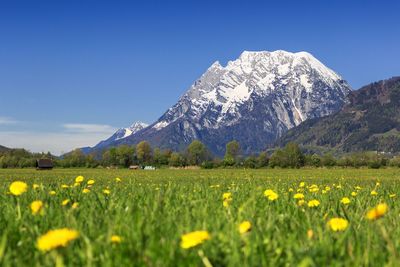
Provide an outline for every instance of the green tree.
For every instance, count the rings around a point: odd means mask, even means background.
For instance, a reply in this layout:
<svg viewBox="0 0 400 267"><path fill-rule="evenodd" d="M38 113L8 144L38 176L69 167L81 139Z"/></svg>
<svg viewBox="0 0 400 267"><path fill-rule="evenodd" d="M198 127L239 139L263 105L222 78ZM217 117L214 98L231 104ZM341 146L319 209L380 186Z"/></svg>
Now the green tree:
<svg viewBox="0 0 400 267"><path fill-rule="evenodd" d="M136 155L138 160L140 164L147 164L151 162L152 158L152 149L150 145L147 141L141 141L136 147Z"/></svg>
<svg viewBox="0 0 400 267"><path fill-rule="evenodd" d="M188 146L187 151L187 159L189 164L192 165L199 165L208 158L208 153L207 149L203 143L197 140L195 140Z"/></svg>
<svg viewBox="0 0 400 267"><path fill-rule="evenodd" d="M232 166L237 163L239 155L240 155L240 143L235 140L231 141L226 144L226 152L224 158L224 164L227 166Z"/></svg>

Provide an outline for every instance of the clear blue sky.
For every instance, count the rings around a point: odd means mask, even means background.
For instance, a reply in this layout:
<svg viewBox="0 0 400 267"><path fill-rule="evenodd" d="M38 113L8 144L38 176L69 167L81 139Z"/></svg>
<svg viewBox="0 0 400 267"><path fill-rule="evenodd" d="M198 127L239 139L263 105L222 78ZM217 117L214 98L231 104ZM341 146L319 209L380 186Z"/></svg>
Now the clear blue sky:
<svg viewBox="0 0 400 267"><path fill-rule="evenodd" d="M355 89L370 82L400 74L400 1L232 1L72 1L21 1L2 0L0 7L0 144L16 147L25 147L34 151L51 151L57 153L82 145L92 145L119 127L126 126L138 120L150 123L154 121L182 95L195 80L217 59L224 64L229 60L235 59L244 50L270 50L307 51L344 77Z"/></svg>

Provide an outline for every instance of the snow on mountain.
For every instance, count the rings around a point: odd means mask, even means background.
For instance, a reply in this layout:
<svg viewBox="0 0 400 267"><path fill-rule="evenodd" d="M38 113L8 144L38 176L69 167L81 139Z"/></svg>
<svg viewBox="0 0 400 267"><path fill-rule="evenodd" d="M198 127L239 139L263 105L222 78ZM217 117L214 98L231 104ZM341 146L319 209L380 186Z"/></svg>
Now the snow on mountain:
<svg viewBox="0 0 400 267"><path fill-rule="evenodd" d="M346 100L347 95L351 90L348 84L337 74L307 52L292 53L280 50L272 52L265 51L255 52L245 51L235 60L228 62L226 66L222 66L218 61L212 64L200 78L196 80L186 93L154 123L148 127L136 133L130 133L126 131L111 144L135 144L145 139L156 146L163 148L181 149L195 139L201 139L214 153L222 154L225 148L225 143L234 139L240 142L245 153L258 152L273 142L289 129L308 119L328 115L339 110Z"/></svg>
<svg viewBox="0 0 400 267"><path fill-rule="evenodd" d="M142 130L148 126L148 124L141 122L135 122L130 126L126 128L121 128L116 131L111 137L98 143L94 148L95 149L106 147L114 142L128 137Z"/></svg>

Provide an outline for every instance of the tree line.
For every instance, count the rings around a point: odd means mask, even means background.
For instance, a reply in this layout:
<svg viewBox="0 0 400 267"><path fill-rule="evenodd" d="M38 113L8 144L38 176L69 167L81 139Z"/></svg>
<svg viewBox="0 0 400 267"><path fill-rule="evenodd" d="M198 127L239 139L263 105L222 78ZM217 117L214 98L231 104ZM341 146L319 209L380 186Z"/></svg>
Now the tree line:
<svg viewBox="0 0 400 267"><path fill-rule="evenodd" d="M305 154L298 145L294 143L289 143L283 148L277 149L272 152L265 151L254 155L243 156L239 143L234 140L226 144L226 151L224 157L215 157L202 142L196 140L187 146L185 150L178 152L167 149L152 148L148 141L143 141L134 146L123 145L118 147L113 147L105 150L99 154L85 154L79 149L74 150L60 158L54 156L49 153L32 153L23 149L14 149L7 151L0 152L0 168L19 168L34 167L38 158L49 158L53 160L55 167L69 168L72 167L85 167L89 168L104 167L113 167L126 168L133 165L142 166L150 165L158 167L166 166L179 168L189 166L199 166L206 169L217 168L276 168L327 167L361 167L378 168L390 166L395 167L400 167L400 156L391 157L372 152L360 152L347 154L337 157L330 153L320 154Z"/></svg>

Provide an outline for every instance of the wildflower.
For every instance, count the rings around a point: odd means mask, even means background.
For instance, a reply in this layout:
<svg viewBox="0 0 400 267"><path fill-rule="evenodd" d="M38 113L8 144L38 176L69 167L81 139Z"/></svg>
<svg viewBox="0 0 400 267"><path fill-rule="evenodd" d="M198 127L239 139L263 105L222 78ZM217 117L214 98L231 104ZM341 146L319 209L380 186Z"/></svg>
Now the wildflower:
<svg viewBox="0 0 400 267"><path fill-rule="evenodd" d="M66 199L62 201L62 206L65 206L69 204L70 202L70 200L68 199Z"/></svg>
<svg viewBox="0 0 400 267"><path fill-rule="evenodd" d="M103 192L105 195L109 195L110 194L110 190L106 189L104 189Z"/></svg>
<svg viewBox="0 0 400 267"><path fill-rule="evenodd" d="M371 220L375 220L381 217L388 212L388 208L387 204L383 203L380 204L379 204L374 208L369 211L368 210L367 216L366 214L367 219Z"/></svg>
<svg viewBox="0 0 400 267"><path fill-rule="evenodd" d="M343 187L341 185L337 185L336 187L337 189L341 189Z"/></svg>
<svg viewBox="0 0 400 267"><path fill-rule="evenodd" d="M309 192L318 192L319 190L318 186L314 184L313 185L309 187Z"/></svg>
<svg viewBox="0 0 400 267"><path fill-rule="evenodd" d="M307 235L308 239L312 239L314 234L312 229L310 229L307 231Z"/></svg>
<svg viewBox="0 0 400 267"><path fill-rule="evenodd" d="M75 181L76 183L80 183L84 181L84 177L82 176L78 176L75 178Z"/></svg>
<svg viewBox="0 0 400 267"><path fill-rule="evenodd" d="M375 196L379 194L374 190L372 190L370 194L371 196Z"/></svg>
<svg viewBox="0 0 400 267"><path fill-rule="evenodd" d="M314 199L315 200L310 200L308 203L308 207L312 207L310 208L314 207L318 207L320 204L320 202L319 201Z"/></svg>
<svg viewBox="0 0 400 267"><path fill-rule="evenodd" d="M117 182L121 182L122 180L121 179L117 177L118 178L115 178L116 183Z"/></svg>
<svg viewBox="0 0 400 267"><path fill-rule="evenodd" d="M37 184L33 184L33 189L38 189L39 187L39 185Z"/></svg>
<svg viewBox="0 0 400 267"><path fill-rule="evenodd" d="M300 182L299 187L301 188L305 186L305 182Z"/></svg>
<svg viewBox="0 0 400 267"><path fill-rule="evenodd" d="M239 226L239 233L242 234L246 233L250 231L252 226L250 222L248 221L243 221Z"/></svg>
<svg viewBox="0 0 400 267"><path fill-rule="evenodd" d="M90 190L86 188L85 187L82 191L82 193L84 193L85 194L90 192Z"/></svg>
<svg viewBox="0 0 400 267"><path fill-rule="evenodd" d="M347 228L349 223L348 222L346 219L340 218L333 218L328 221L328 225L331 229L332 230L336 232L339 231L343 231Z"/></svg>
<svg viewBox="0 0 400 267"><path fill-rule="evenodd" d="M73 209L79 208L78 207L79 203L78 202L74 202L71 207Z"/></svg>
<svg viewBox="0 0 400 267"><path fill-rule="evenodd" d="M87 185L93 185L95 182L95 180L91 179L87 181Z"/></svg>
<svg viewBox="0 0 400 267"><path fill-rule="evenodd" d="M65 184L61 185L62 190L63 189L65 189L69 188L69 186Z"/></svg>
<svg viewBox="0 0 400 267"><path fill-rule="evenodd" d="M293 188L289 188L288 192L289 190L289 192L293 192Z"/></svg>
<svg viewBox="0 0 400 267"><path fill-rule="evenodd" d="M326 186L325 189L325 191L330 191L332 189L328 186Z"/></svg>
<svg viewBox="0 0 400 267"><path fill-rule="evenodd" d="M33 215L36 215L37 214L42 210L43 206L43 202L39 200L35 200L37 201L33 201L30 205L31 210Z"/></svg>
<svg viewBox="0 0 400 267"><path fill-rule="evenodd" d="M53 190L48 193L51 195L55 195L56 193L57 192Z"/></svg>
<svg viewBox="0 0 400 267"><path fill-rule="evenodd" d="M76 182L75 182L73 186L75 187L80 186L80 183Z"/></svg>
<svg viewBox="0 0 400 267"><path fill-rule="evenodd" d="M296 199L304 199L304 194L300 193L296 193L293 198Z"/></svg>
<svg viewBox="0 0 400 267"><path fill-rule="evenodd" d="M223 193L223 200L228 199L232 199L232 194L229 192L225 193Z"/></svg>
<svg viewBox="0 0 400 267"><path fill-rule="evenodd" d="M351 196L355 197L356 195L357 197L357 192L354 192L354 190L351 194Z"/></svg>
<svg viewBox="0 0 400 267"><path fill-rule="evenodd" d="M183 249L187 249L191 248L203 243L205 241L210 239L211 238L209 233L206 231L193 231L195 232L188 233L181 236L181 241L180 245Z"/></svg>
<svg viewBox="0 0 400 267"><path fill-rule="evenodd" d="M357 191L363 189L359 186L355 186L355 188Z"/></svg>
<svg viewBox="0 0 400 267"><path fill-rule="evenodd" d="M274 201L274 200L278 199L278 194L273 191L273 190L268 189L264 191L264 196L266 196L270 201Z"/></svg>
<svg viewBox="0 0 400 267"><path fill-rule="evenodd" d="M392 198L396 197L396 194L390 194L389 197Z"/></svg>
<svg viewBox="0 0 400 267"><path fill-rule="evenodd" d="M56 248L60 247L64 247L71 241L75 240L79 235L78 231L66 228L62 228L62 229L51 230L37 239L37 241L36 245L39 250L44 251L49 251Z"/></svg>
<svg viewBox="0 0 400 267"><path fill-rule="evenodd" d="M305 200L303 199L302 199L298 201L297 205L300 206L301 206L305 204Z"/></svg>
<svg viewBox="0 0 400 267"><path fill-rule="evenodd" d="M18 196L24 193L28 190L28 186L25 182L19 181L15 181L10 185L9 189L12 195Z"/></svg>
<svg viewBox="0 0 400 267"><path fill-rule="evenodd" d="M111 243L116 243L114 244L118 243L121 243L122 239L120 236L116 235L112 235L110 239Z"/></svg>
<svg viewBox="0 0 400 267"><path fill-rule="evenodd" d="M349 203L351 202L350 199L347 197L343 197L340 202L345 205L351 204Z"/></svg>

